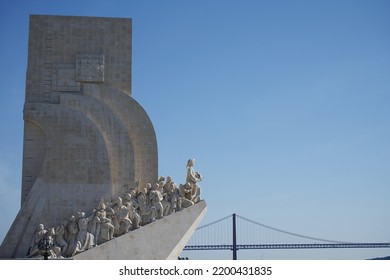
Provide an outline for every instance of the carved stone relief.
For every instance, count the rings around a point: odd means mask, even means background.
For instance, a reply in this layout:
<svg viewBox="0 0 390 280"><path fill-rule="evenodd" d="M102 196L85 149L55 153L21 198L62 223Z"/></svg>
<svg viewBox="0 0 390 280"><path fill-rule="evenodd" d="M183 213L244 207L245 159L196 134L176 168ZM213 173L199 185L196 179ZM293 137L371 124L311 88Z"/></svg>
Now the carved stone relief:
<svg viewBox="0 0 390 280"><path fill-rule="evenodd" d="M189 160L187 164L187 176L186 183L181 185L177 188L171 177L160 177L157 183L152 184L148 183L142 187L139 186L135 189L123 194L123 198L118 196L113 202L105 202L102 198L97 208L87 213L78 210L77 214L71 215L68 221L64 221L58 226L49 229L45 229L43 224L38 225L34 235L32 236L30 248L27 253L27 258L38 257L41 252L40 245L44 237L49 237L52 243L49 249L50 258L66 258L73 257L74 255L92 248L130 231L135 230L143 226L188 207L192 206L200 201L200 187L196 184L203 179L200 173L195 171L193 167L195 160Z"/></svg>
<svg viewBox="0 0 390 280"><path fill-rule="evenodd" d="M104 55L100 54L78 54L76 57L76 80L80 82L104 82Z"/></svg>
<svg viewBox="0 0 390 280"><path fill-rule="evenodd" d="M76 81L75 76L75 65L73 64L54 64L52 70L52 90L55 91L80 91L80 83Z"/></svg>

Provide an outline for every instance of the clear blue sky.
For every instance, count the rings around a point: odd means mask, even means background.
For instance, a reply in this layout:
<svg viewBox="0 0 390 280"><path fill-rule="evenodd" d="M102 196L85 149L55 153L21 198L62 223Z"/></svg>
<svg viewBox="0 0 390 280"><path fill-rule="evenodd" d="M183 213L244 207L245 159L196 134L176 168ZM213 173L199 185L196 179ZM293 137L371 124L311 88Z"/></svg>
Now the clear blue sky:
<svg viewBox="0 0 390 280"><path fill-rule="evenodd" d="M3 0L0 4L0 132L0 241L5 236L20 207L23 117L29 14L123 17L133 18L133 97L147 110L156 130L159 152L159 174L170 175L178 184L185 180L185 165L188 158L196 158L195 168L203 174L202 190L209 209L203 223L211 222L234 212L258 222L297 233L328 239L362 242L390 242L390 2L374 0L358 1L275 1L267 0L247 1L197 0L134 1L130 0L57 1L51 0L17 1ZM390 249L362 250L351 249L331 251L289 252L251 251L238 253L241 258L307 258L360 259L390 255ZM209 258L230 258L231 252L215 254ZM190 258L200 257L189 252Z"/></svg>

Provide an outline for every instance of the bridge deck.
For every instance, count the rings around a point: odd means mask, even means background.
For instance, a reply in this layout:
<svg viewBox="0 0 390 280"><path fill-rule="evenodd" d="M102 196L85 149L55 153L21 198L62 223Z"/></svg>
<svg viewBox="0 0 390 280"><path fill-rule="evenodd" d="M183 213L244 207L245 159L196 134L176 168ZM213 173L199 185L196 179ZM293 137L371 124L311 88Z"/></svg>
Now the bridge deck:
<svg viewBox="0 0 390 280"><path fill-rule="evenodd" d="M341 248L390 248L390 243L334 243L336 244L328 243L316 243L312 244L254 244L236 245L236 250L245 249L318 249ZM233 250L233 245L227 245L188 245L184 247L184 250Z"/></svg>

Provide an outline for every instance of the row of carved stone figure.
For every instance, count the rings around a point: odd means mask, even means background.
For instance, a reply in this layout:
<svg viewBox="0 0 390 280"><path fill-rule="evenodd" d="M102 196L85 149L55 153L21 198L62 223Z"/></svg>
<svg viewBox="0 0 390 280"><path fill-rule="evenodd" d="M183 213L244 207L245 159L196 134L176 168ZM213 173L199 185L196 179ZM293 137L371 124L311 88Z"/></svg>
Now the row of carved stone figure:
<svg viewBox="0 0 390 280"><path fill-rule="evenodd" d="M193 170L194 159L187 162L187 170L186 183L176 186L171 177L160 177L157 183L153 184L148 183L145 187L133 189L128 191L111 203L105 202L102 198L97 208L88 215L79 210L76 215L71 215L68 221L61 222L61 225L45 230L43 223L38 226L32 238L31 245L27 254L28 257L35 257L41 253L43 240L46 244L46 250L48 250L51 258L63 257L68 258L112 239L130 231L138 228L177 211L179 211L200 201L200 189L197 183L202 180L201 174Z"/></svg>

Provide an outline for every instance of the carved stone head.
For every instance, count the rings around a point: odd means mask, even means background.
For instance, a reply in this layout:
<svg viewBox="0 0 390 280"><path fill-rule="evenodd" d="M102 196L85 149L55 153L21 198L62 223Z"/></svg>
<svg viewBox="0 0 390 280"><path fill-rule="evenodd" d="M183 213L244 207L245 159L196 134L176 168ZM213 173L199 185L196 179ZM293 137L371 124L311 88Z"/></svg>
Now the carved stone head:
<svg viewBox="0 0 390 280"><path fill-rule="evenodd" d="M187 163L187 168L192 167L193 167L195 160L196 159L189 159Z"/></svg>

